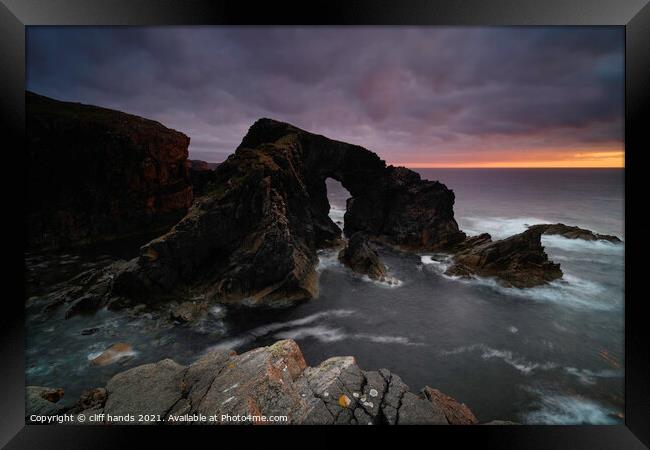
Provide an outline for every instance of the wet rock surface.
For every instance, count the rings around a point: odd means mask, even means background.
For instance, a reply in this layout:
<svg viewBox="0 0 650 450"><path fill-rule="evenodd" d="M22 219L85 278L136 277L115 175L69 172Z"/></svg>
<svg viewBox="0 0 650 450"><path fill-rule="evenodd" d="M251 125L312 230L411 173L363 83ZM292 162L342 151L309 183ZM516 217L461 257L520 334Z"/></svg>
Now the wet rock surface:
<svg viewBox="0 0 650 450"><path fill-rule="evenodd" d="M372 247L366 235L361 232L357 232L349 239L344 249L339 254L339 260L356 272L364 275L368 275L371 279L380 280L384 278L387 273L387 269L380 259L379 255Z"/></svg>
<svg viewBox="0 0 650 450"><path fill-rule="evenodd" d="M530 228L525 232L497 241L488 240L489 235L482 235L470 245L456 253L453 258L453 264L447 269L446 274L455 276L466 277L474 276L493 277L502 285L507 287L526 288L546 283L562 277L562 272L559 265L550 261L541 243L541 236L544 230L543 228Z"/></svg>
<svg viewBox="0 0 650 450"><path fill-rule="evenodd" d="M286 305L314 297L318 294L317 250L340 242L341 231L330 218L325 181L329 177L339 180L353 194L347 205L345 231L349 236L359 231L380 240L408 248L442 248L465 239L453 217L454 193L440 183L421 180L419 174L404 168L388 166L375 154L361 147L332 140L271 119L260 119L252 126L235 153L217 167L210 192L197 200L184 218L167 233L143 246L138 258L110 266L101 274L94 272L85 277L102 285L102 291L87 298L88 285L63 294L73 315L105 305L115 308L127 307L135 303L153 303L200 294L206 299L246 306L269 306ZM371 274L380 276L381 266L375 264Z"/></svg>
<svg viewBox="0 0 650 450"><path fill-rule="evenodd" d="M111 364L129 357L133 355L134 353L132 346L126 343L115 343L109 347L100 354L91 360L91 364L97 366L103 366Z"/></svg>
<svg viewBox="0 0 650 450"><path fill-rule="evenodd" d="M120 373L111 378L105 388L90 389L69 411L76 414L90 412L120 416L144 414L161 415L161 422L154 419L152 423L177 423L179 417L190 419L197 413L215 420L199 423L210 424L231 423L224 416L287 416L287 424L421 424L440 425L477 423L469 408L427 386L420 394L413 393L398 375L384 369L377 371L363 371L352 357L332 357L313 367L308 367L297 344L291 340L283 340L267 347L260 347L238 355L234 351L220 349L209 352L189 366L182 366L169 359L136 367ZM237 423L250 423L255 421L245 420Z"/></svg>
<svg viewBox="0 0 650 450"><path fill-rule="evenodd" d="M529 230L541 230L544 235L558 235L568 239L580 239L590 241L602 240L614 243L618 243L622 242L621 239L616 236L610 235L599 234L592 231L575 226L569 226L561 223L555 224L539 224L529 227Z"/></svg>

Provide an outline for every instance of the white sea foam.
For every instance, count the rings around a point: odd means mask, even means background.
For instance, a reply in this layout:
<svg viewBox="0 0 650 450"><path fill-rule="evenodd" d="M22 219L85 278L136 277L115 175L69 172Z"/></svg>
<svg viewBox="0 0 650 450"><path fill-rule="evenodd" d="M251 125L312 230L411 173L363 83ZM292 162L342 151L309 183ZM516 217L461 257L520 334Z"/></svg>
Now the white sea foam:
<svg viewBox="0 0 650 450"><path fill-rule="evenodd" d="M255 328L242 335L223 340L208 348L207 352L219 349L236 349L252 342L256 339L282 329L302 326L331 317L346 317L355 313L355 310L337 309L317 313L298 319L282 322L275 322Z"/></svg>
<svg viewBox="0 0 650 450"><path fill-rule="evenodd" d="M488 287L506 295L541 302L548 302L576 308L610 311L622 308L622 298L606 295L606 289L603 285L566 273L563 278L543 285L529 288L523 288L505 287L499 284L496 279L480 277L465 278L442 275L447 278L456 280L463 283L482 285Z"/></svg>
<svg viewBox="0 0 650 450"><path fill-rule="evenodd" d="M570 252L578 252L584 255L615 255L623 257L625 248L624 243L615 243L603 240L589 241L581 239L570 239L557 235L542 235L542 244L546 247L551 248L555 248Z"/></svg>
<svg viewBox="0 0 650 450"><path fill-rule="evenodd" d="M524 232L530 225L548 223L552 223L541 218L529 217L515 218L493 217L485 217L481 218L473 217L462 217L458 219L462 230L467 234L472 236L487 232L491 235L493 240L501 239Z"/></svg>
<svg viewBox="0 0 650 450"><path fill-rule="evenodd" d="M343 269L346 267L338 260L338 255L339 249L326 249L318 252L318 265L316 271L320 273L321 272L328 269Z"/></svg>
<svg viewBox="0 0 650 450"><path fill-rule="evenodd" d="M342 231L344 226L344 221L345 209L335 208L336 207L331 207L328 215L329 215L330 218Z"/></svg>
<svg viewBox="0 0 650 450"><path fill-rule="evenodd" d="M304 327L283 331L275 334L274 337L285 339L293 339L314 338L321 342L327 343L345 340L364 340L376 343L389 344L414 345L425 345L421 343L410 341L407 337L401 336L378 335L363 333L347 333L340 328L333 328L321 325L310 327Z"/></svg>
<svg viewBox="0 0 650 450"><path fill-rule="evenodd" d="M403 282L396 278L391 276L387 276L380 280L373 279L366 275L361 275L363 276L358 277L364 281L365 281L373 284L380 287L391 288L397 288L402 286Z"/></svg>
<svg viewBox="0 0 650 450"><path fill-rule="evenodd" d="M530 424L572 425L581 424L600 425L617 424L616 420L612 415L616 413L614 410L596 402L580 396L560 395L547 392L538 391L539 397L535 410L529 412L524 415L524 422Z"/></svg>
<svg viewBox="0 0 650 450"><path fill-rule="evenodd" d="M329 343L339 341L344 339L348 336L338 328L332 328L324 326L315 326L311 327L303 327L295 329L283 331L275 334L274 337L285 339L302 339L310 337L315 338L321 342Z"/></svg>
<svg viewBox="0 0 650 450"><path fill-rule="evenodd" d="M598 371L592 371L588 369L579 369L572 367L565 367L564 369L566 373L577 377L580 381L582 383L586 385L592 385L596 383L596 379L601 378L622 378L624 375L622 371L618 370L605 369Z"/></svg>
<svg viewBox="0 0 650 450"><path fill-rule="evenodd" d="M355 313L355 310L343 309L332 310L324 311L301 318L284 322L276 322L258 327L249 332L251 334L257 337L266 335L272 332L286 328L290 328L305 325L328 318L337 317L347 317Z"/></svg>
<svg viewBox="0 0 650 450"><path fill-rule="evenodd" d="M427 267L437 273L442 274L450 267L453 258L449 255L443 254L435 254L433 255L421 255L420 258L421 264L425 267ZM456 278L455 276L450 278Z"/></svg>
<svg viewBox="0 0 650 450"><path fill-rule="evenodd" d="M526 231L528 227L537 224L542 224L555 223L556 221L533 217L508 218L502 217L485 217L481 218L473 217L463 217L458 219L464 232L471 236L487 232L491 235L493 240L503 239ZM544 244L550 247L555 247L570 251L588 251L596 253L622 253L624 245L620 243L612 243L604 240L592 241L588 241L580 239L568 239L558 235L544 235L542 238ZM597 232L599 230L591 230Z"/></svg>
<svg viewBox="0 0 650 450"><path fill-rule="evenodd" d="M242 336L237 338L228 339L220 341L216 344L211 346L207 349L205 353L208 353L215 350L234 350L253 341L256 338L253 336Z"/></svg>
<svg viewBox="0 0 650 450"><path fill-rule="evenodd" d="M473 345L457 347L451 350L442 351L439 353L443 356L454 355L467 352L481 351L481 358L485 360L492 359L500 359L523 374L527 375L537 370L550 370L556 368L557 364L550 362L546 362L542 363L529 361L522 357L517 356L510 350L495 349L483 344L473 344Z"/></svg>
<svg viewBox="0 0 650 450"><path fill-rule="evenodd" d="M327 249L319 252L318 256L319 260L319 263L316 270L320 273L325 270L334 270L347 271L354 276L363 281L371 283L377 286L389 288L396 288L403 285L402 281L392 276L388 275L383 280L375 280L366 275L362 275L354 272L339 261L338 257L339 249Z"/></svg>

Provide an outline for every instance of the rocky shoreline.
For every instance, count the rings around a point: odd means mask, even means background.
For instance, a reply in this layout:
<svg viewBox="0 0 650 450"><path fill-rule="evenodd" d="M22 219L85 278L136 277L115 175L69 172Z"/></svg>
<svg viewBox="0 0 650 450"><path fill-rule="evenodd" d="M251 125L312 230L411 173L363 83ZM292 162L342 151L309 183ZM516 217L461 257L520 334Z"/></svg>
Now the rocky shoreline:
<svg viewBox="0 0 650 450"><path fill-rule="evenodd" d="M445 274L460 277L491 277L504 287L531 288L562 278L561 266L549 260L541 241L543 235L615 243L621 239L562 224L537 224L516 235L494 241L488 233L467 237L454 219L454 193L440 182L424 180L410 169L387 165L378 155L362 147L332 140L268 118L255 121L235 152L213 171L204 162L187 160L188 137L152 121L101 108L58 102L28 94L30 125L43 133L87 126L77 152L99 145L98 165L127 154L130 170L110 172L112 182L124 187L112 196L110 189L90 190L101 193L100 199L86 199L115 214L91 217L75 203L62 214L40 215L32 242L45 246L107 239L156 224L169 226L167 213L186 215L169 230L141 247L137 258L86 271L59 285L44 301L46 312L63 308L65 319L106 308L139 314L159 308L171 322L191 323L217 303L240 307L268 307L287 306L319 296L318 250L340 248L338 260L355 272L379 281L391 280L375 246L384 245L409 253L438 253L448 255L451 263ZM27 387L27 414L107 414L124 417L146 413L170 423L170 416L285 415L290 424L478 424L471 409L429 386L415 394L392 371L362 371L352 357L335 357L308 368L297 344L288 339L238 355L230 350L213 350L186 367L169 359L136 367L113 376L106 385L86 392L72 408L61 406L62 390L36 386ZM343 231L327 216L330 210L325 179L334 178L349 191ZM97 365L108 364L132 348L126 344L116 344L91 362ZM45 141L35 132L30 152L41 152ZM64 138L53 140L52 149L67 147ZM132 229L125 217L137 216Z"/></svg>
<svg viewBox="0 0 650 450"><path fill-rule="evenodd" d="M178 299L196 298L241 306L276 307L318 297L317 250L345 243L339 259L355 271L377 280L386 278L386 269L370 243L375 242L409 252L437 252L451 254L454 261L447 274L464 277L483 276L496 278L503 286L523 288L537 286L562 277L560 265L549 261L541 242L541 234L555 234L578 239L604 239L614 243L618 238L560 224L535 225L524 232L495 242L488 234L470 237L459 229L453 214L454 193L441 183L422 180L418 174L406 168L389 166L375 154L361 147L332 140L271 119L261 119L254 123L235 152L212 173L202 187L206 191L194 203L185 217L168 232L141 247L139 257L78 275L67 287L51 296L51 305L66 305L68 316L92 312L102 307L120 309L142 304L152 307ZM330 218L325 181L328 177L339 180L352 196L347 202L343 232L350 238L346 244L340 229ZM207 164L196 162L190 165L194 174L207 173Z"/></svg>
<svg viewBox="0 0 650 450"><path fill-rule="evenodd" d="M79 414L105 418L99 423L138 424L218 424L229 423L228 416L282 416L288 418L281 424L408 425L478 425L478 420L467 406L439 391L427 386L417 393L412 392L398 375L387 370L363 371L352 357L332 357L313 367L308 367L298 346L293 340L283 340L266 347L257 348L239 355L233 351L221 349L210 351L189 366L182 366L170 359L135 367L113 376L104 387L88 390L71 408L59 405L64 390L32 386L27 387L26 418L28 422L33 414L47 416L70 414L74 418L70 423L80 423ZM147 414L147 420L137 421L140 414ZM107 421L108 416L124 419L116 421ZM244 420L237 423L251 423L255 421Z"/></svg>

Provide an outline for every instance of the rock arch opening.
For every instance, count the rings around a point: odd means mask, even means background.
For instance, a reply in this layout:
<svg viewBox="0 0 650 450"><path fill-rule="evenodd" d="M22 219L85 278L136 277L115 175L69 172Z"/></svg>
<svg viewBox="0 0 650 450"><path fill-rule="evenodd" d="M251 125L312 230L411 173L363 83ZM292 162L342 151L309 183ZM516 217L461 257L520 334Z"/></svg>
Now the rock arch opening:
<svg viewBox="0 0 650 450"><path fill-rule="evenodd" d="M341 182L332 178L327 178L325 181L327 192L327 197L329 204L329 211L328 215L333 222L343 231L344 229L344 217L345 215L347 202L352 196L348 190L343 186Z"/></svg>

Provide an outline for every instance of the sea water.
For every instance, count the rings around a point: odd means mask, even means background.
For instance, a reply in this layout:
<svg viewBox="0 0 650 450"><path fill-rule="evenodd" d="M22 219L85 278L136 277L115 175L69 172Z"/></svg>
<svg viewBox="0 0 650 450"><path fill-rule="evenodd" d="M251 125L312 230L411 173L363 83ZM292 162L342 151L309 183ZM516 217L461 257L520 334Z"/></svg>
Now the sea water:
<svg viewBox="0 0 650 450"><path fill-rule="evenodd" d="M174 325L151 313L135 317L103 310L94 315L63 320L62 313L52 316L42 314L38 293L47 290L47 283L31 293L27 303L27 383L65 388L67 401L72 401L85 389L103 385L113 374L133 366L170 357L185 365L212 348L233 348L239 352L286 338L297 340L310 366L332 356L353 355L364 370L384 368L396 372L415 392L426 385L437 388L469 406L482 422L498 419L527 423L566 424L623 424L624 339L624 244L580 241L551 236L541 238L551 260L562 264L563 279L531 289L502 288L492 279L463 280L443 275L448 262L445 255L427 254L406 255L384 250L380 253L395 283L379 283L353 273L339 263L334 250L319 252L320 296L290 308L263 311L231 310L216 304L204 320L191 327ZM616 169L422 169L422 178L441 181L455 192L455 215L461 229L470 235L488 231L496 240L525 230L529 224L561 222L624 238L624 171ZM27 266L55 280L112 259L111 251L87 255L29 255ZM91 366L88 359L115 341L131 343L135 353L118 363L104 367ZM331 218L342 227L347 193L338 182L328 180ZM137 254L137 244L128 251ZM90 335L81 331L96 328Z"/></svg>

